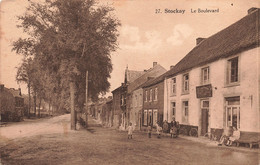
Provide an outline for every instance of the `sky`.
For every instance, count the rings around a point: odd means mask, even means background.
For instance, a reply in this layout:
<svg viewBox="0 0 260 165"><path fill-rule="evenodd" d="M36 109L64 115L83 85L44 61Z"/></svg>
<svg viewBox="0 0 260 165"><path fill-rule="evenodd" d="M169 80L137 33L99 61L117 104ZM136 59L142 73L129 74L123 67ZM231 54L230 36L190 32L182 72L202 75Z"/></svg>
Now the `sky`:
<svg viewBox="0 0 260 165"><path fill-rule="evenodd" d="M131 70L138 70L140 71L151 68L154 61L169 70L171 65L175 65L178 62L190 51L196 46L196 38L200 37L205 38L209 37L229 26L247 15L247 10L252 7L260 7L260 1L254 0L183 0L176 1L168 0L107 0L99 2L113 6L115 9L114 14L120 20L122 25L119 29L120 35L118 39L119 47L117 51L112 53L112 58L113 70L109 81L111 85L110 90L107 94L107 96L111 95L111 91L120 86L124 79L124 72L126 67ZM19 23L16 17L24 13L28 4L28 0L0 0L0 82L9 88L16 88L21 87L23 93L27 93L27 89L25 84L17 84L15 79L17 68L21 63L22 56L11 51L12 48L11 43L24 35L22 29L19 29L15 26ZM204 9L213 10L218 9L219 12L211 13L197 13L199 9L206 10ZM175 10L185 10L184 13L173 13ZM172 13L165 13L165 10L171 10Z"/></svg>

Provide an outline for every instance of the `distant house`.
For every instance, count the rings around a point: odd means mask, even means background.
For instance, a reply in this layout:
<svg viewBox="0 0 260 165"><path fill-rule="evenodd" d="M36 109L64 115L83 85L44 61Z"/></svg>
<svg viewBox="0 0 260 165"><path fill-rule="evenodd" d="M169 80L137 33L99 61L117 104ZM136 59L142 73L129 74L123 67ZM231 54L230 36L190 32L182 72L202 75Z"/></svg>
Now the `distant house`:
<svg viewBox="0 0 260 165"><path fill-rule="evenodd" d="M143 84L152 79L161 75L166 72L166 69L160 65L155 62L153 63L153 67L148 70L146 70L144 74L128 85L127 92L127 104L126 108L127 117L126 124L128 125L130 121L136 128L137 129L141 129L142 121L143 98L143 90L142 88Z"/></svg>
<svg viewBox="0 0 260 165"><path fill-rule="evenodd" d="M127 88L129 84L130 84L139 77L145 73L144 71L139 71L129 70L127 66L125 73L124 83L122 83L119 87L112 91L113 97L113 108L112 106L113 112L113 127L124 129L126 128L126 120L127 114L126 110L127 100Z"/></svg>
<svg viewBox="0 0 260 165"><path fill-rule="evenodd" d="M155 78L148 81L144 84L142 85L143 99L142 118L142 125L144 128L148 126L150 124L153 126L155 126L157 122L158 122L161 127L163 123L164 103L164 81L167 74L167 72Z"/></svg>
<svg viewBox="0 0 260 165"><path fill-rule="evenodd" d="M23 119L24 109L24 99L21 94L21 90L20 89L16 90L12 88L11 89L5 88L3 84L1 84L0 87L0 105L1 121L20 121Z"/></svg>
<svg viewBox="0 0 260 165"><path fill-rule="evenodd" d="M230 127L234 127L243 132L260 132L259 122L260 120L260 100L259 96L260 90L260 75L259 68L260 64L259 47L260 35L259 31L260 27L260 9L253 8L248 11L248 15L221 31L205 39L201 38L197 38L197 45L172 69L167 73L167 77L165 81L165 87L164 114L164 119L170 121L173 115L180 123L182 128L185 128L184 134L191 134L191 128L196 128L199 135L212 135L219 138L225 128Z"/></svg>
<svg viewBox="0 0 260 165"><path fill-rule="evenodd" d="M111 96L110 95L107 99L106 98L102 104L101 113L101 115L100 113L102 123L103 125L111 127L112 125L112 102L113 104L112 100L113 101Z"/></svg>

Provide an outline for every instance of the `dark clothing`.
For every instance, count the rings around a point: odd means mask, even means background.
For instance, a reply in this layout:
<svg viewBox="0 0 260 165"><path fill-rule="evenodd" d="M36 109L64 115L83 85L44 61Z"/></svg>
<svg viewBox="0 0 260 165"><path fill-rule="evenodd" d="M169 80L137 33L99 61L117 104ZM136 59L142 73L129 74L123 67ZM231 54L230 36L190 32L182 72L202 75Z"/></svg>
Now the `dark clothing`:
<svg viewBox="0 0 260 165"><path fill-rule="evenodd" d="M166 133L168 132L168 124L169 123L165 122L163 124L163 132Z"/></svg>
<svg viewBox="0 0 260 165"><path fill-rule="evenodd" d="M173 127L177 127L177 122L175 121L171 121L170 125L171 129Z"/></svg>

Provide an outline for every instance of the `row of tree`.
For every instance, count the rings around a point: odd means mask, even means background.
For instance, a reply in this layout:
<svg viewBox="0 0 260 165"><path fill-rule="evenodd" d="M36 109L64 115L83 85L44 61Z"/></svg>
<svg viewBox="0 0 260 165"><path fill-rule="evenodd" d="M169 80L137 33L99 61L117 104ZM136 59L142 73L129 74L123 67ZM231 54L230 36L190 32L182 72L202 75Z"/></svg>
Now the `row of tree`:
<svg viewBox="0 0 260 165"><path fill-rule="evenodd" d="M86 88L86 73L88 72L89 83L88 94L92 99L97 99L98 95L105 93L109 89L110 85L108 79L112 70L111 57L111 53L118 48L117 39L119 35L118 29L120 22L113 14L114 8L108 5L103 5L98 3L94 0L72 0L68 1L60 0L47 0L43 3L37 3L31 2L24 15L18 16L20 23L17 27L22 28L27 37L20 38L13 43L13 51L19 54L23 55L23 61L17 72L17 81L26 83L28 86L29 99L32 91L33 96L39 100L44 100L50 104L58 111L70 111L72 115L71 122L72 120L71 128L75 129L75 112L82 112L84 109Z"/></svg>

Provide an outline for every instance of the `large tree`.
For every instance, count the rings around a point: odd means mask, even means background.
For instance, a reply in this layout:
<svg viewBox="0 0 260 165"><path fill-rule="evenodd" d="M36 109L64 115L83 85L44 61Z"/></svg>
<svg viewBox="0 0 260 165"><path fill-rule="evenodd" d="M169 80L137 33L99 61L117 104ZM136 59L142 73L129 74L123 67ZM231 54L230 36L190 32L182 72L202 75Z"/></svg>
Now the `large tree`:
<svg viewBox="0 0 260 165"><path fill-rule="evenodd" d="M72 123L71 128L75 130L75 118L74 113L75 107L83 108L84 103L83 94L85 90L84 86L86 82L85 76L87 71L89 72L89 95L93 98L97 97L99 94L107 91L110 85L108 79L112 70L111 57L111 53L117 49L118 26L120 26L120 22L113 14L113 8L106 5L101 5L92 0L72 0L68 1L60 0L47 0L41 4L31 2L25 15L18 17L21 22L20 27L27 33L29 37L17 40L14 44L14 50L25 56L33 56L39 60L39 64L47 70L50 75L56 75L54 80L58 82L60 90L65 90L68 86L70 89L70 101L71 119Z"/></svg>
<svg viewBox="0 0 260 165"><path fill-rule="evenodd" d="M28 104L27 117L30 118L31 102L31 87L33 76L33 72L35 71L33 67L33 62L32 58L28 57L30 58L24 58L21 65L18 68L16 78L17 82L21 83L19 82L25 83L27 84L28 94L29 99Z"/></svg>

